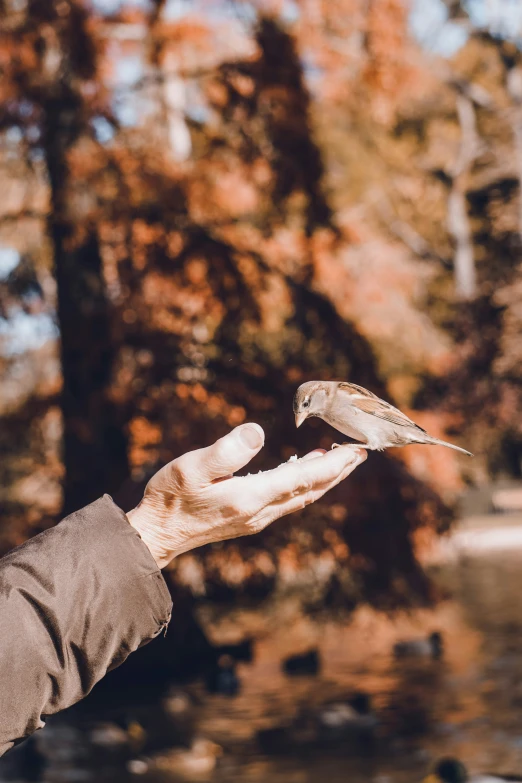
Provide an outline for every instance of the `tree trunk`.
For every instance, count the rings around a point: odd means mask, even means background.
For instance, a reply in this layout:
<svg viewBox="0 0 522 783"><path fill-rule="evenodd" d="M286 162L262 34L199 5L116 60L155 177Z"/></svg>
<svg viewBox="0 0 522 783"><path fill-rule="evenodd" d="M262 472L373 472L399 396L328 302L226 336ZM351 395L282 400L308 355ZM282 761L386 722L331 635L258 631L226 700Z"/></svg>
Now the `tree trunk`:
<svg viewBox="0 0 522 783"><path fill-rule="evenodd" d="M110 309L105 290L99 244L95 226L76 219L72 210L67 159L68 149L80 132L81 106L79 98L66 87L62 87L59 96L46 101L43 143L51 189L51 209L48 221L48 230L54 246L54 259L57 287L63 381L62 400L65 477L64 482L64 513L68 513L92 501L103 493L117 491L128 474L127 446L122 417L110 400L108 396L115 350L110 331Z"/></svg>

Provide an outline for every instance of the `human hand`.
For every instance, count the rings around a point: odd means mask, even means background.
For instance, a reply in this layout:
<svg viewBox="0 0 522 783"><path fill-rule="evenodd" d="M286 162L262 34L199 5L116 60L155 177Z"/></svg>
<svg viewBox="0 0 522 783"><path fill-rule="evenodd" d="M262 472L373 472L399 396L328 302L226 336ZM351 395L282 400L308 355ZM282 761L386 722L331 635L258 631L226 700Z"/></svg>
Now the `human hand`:
<svg viewBox="0 0 522 783"><path fill-rule="evenodd" d="M272 470L242 477L231 475L250 462L264 444L264 432L258 424L250 423L239 426L209 447L189 452L167 464L155 474L147 484L143 498L138 506L127 514L130 522L147 545L160 568L165 567L177 555L208 543L260 532L275 520L316 501L350 474L367 456L365 449L345 445L328 452L316 449L299 460L288 462Z"/></svg>

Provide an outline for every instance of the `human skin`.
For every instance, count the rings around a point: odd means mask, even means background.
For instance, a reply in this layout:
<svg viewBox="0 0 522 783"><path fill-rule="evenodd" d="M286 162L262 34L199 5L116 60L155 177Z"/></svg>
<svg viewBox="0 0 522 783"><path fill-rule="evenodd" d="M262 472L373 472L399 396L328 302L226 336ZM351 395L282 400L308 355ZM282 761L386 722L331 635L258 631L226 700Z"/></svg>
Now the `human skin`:
<svg viewBox="0 0 522 783"><path fill-rule="evenodd" d="M251 461L264 445L264 431L256 423L247 423L236 428L210 446L186 453L163 467L148 481L143 498L136 508L127 513L127 517L151 552L159 568L164 568L178 555L205 544L257 533L282 516L302 509L320 498L349 475L368 456L364 449L345 445L328 452L318 448L298 460L285 463L274 469L242 477L232 475Z"/></svg>

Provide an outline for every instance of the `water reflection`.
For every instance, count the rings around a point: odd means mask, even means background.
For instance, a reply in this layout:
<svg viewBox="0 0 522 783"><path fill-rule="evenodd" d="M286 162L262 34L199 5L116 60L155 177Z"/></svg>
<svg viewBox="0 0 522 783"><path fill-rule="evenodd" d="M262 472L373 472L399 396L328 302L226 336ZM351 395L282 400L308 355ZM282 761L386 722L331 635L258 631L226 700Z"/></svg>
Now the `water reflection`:
<svg viewBox="0 0 522 783"><path fill-rule="evenodd" d="M127 709L125 715L104 713L104 722L79 714L56 719L27 746L1 762L0 779L60 781L127 781L210 780L222 783L269 781L273 783L305 783L328 779L330 783L414 783L424 776L436 758L449 755L459 757L472 772L521 773L522 767L522 612L520 595L522 559L521 518L499 527L497 516L474 527L463 526L441 546L438 559L430 565L436 580L452 595L433 611L420 610L389 619L364 606L356 612L350 624L317 623L284 604L268 615L255 611L230 614L209 626L213 638L224 644L232 632L256 637L254 660L233 665L227 654L221 670L238 679L237 686L210 695L204 682L166 692L160 702ZM433 648L433 632L440 633L442 650Z"/></svg>

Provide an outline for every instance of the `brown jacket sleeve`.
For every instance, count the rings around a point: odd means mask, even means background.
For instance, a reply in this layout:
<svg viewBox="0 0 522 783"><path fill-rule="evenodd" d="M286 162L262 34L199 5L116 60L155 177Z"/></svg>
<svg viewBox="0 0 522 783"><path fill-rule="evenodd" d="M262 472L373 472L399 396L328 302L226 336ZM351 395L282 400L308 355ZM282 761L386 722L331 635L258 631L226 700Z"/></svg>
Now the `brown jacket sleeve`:
<svg viewBox="0 0 522 783"><path fill-rule="evenodd" d="M0 756L16 742L44 725L45 717L66 708L84 697L108 670L122 663L130 653L159 634L169 621L172 607L170 596L162 576L148 549L131 526L123 512L106 496L68 517L55 527L35 537L0 560Z"/></svg>

